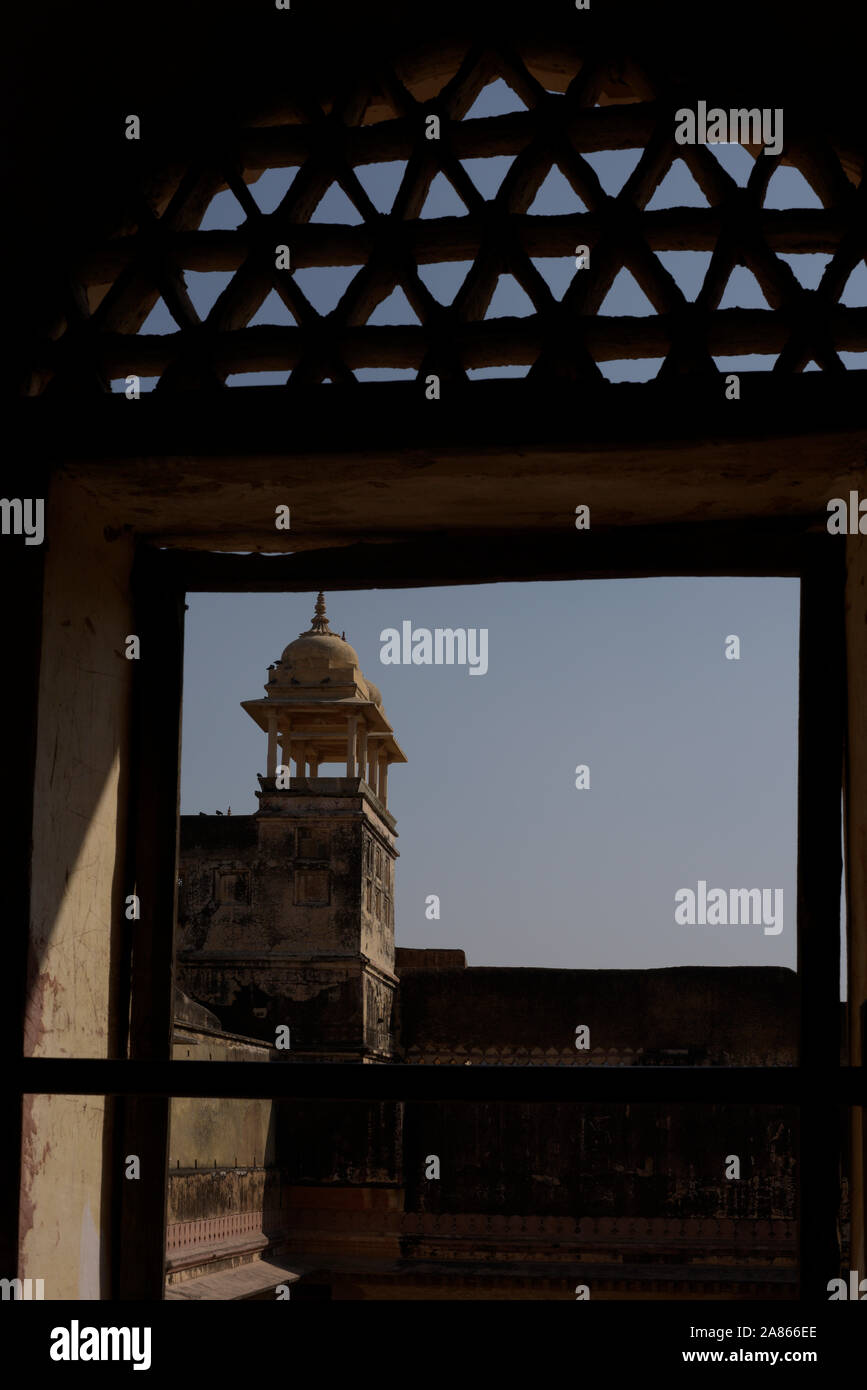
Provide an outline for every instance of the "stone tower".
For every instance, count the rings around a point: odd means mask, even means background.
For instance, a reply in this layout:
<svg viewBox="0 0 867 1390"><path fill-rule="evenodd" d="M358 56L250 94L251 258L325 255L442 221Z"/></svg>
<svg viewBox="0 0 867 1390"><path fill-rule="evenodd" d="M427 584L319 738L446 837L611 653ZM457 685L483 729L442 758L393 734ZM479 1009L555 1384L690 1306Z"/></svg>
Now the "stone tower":
<svg viewBox="0 0 867 1390"><path fill-rule="evenodd" d="M289 1026L288 1059L383 1062L392 1056L392 1011L397 980L394 971L394 879L396 823L387 806L388 764L406 761L384 712L379 689L363 677L355 649L330 629L321 592L310 628L286 647L279 662L269 667L265 697L241 703L267 736L266 775L260 776L259 809L253 816L182 816L179 980L184 990L217 1012L225 1028L275 1040L279 1025ZM343 764L337 775L320 776L322 766Z"/></svg>

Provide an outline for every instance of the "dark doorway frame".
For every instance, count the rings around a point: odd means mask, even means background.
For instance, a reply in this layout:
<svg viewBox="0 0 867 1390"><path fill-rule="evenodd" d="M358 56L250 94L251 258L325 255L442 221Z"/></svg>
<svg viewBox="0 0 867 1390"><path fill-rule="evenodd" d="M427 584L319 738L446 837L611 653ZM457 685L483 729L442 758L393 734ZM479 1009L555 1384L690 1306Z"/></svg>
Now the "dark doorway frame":
<svg viewBox="0 0 867 1390"><path fill-rule="evenodd" d="M133 590L143 653L135 711L136 765L129 810L133 846L129 866L142 907L129 974L130 1037L125 1060L22 1058L19 1047L15 1092L121 1096L123 1146L166 1175L170 1100L173 1096L535 1100L794 1104L800 1107L799 1212L801 1299L826 1299L827 1280L839 1271L840 1109L867 1101L863 1070L841 1064L840 955L841 821L846 702L844 611L845 545L828 533L794 534L742 523L616 529L556 540L482 536L386 545L359 545L293 555L238 555L138 547ZM171 1062L171 1043L177 886L184 595L189 591L310 591L560 579L736 575L798 578L801 583L798 766L798 970L801 987L800 1064L791 1068L550 1068L372 1067ZM163 1298L166 1181L119 1185L116 1230L115 1296L123 1300Z"/></svg>

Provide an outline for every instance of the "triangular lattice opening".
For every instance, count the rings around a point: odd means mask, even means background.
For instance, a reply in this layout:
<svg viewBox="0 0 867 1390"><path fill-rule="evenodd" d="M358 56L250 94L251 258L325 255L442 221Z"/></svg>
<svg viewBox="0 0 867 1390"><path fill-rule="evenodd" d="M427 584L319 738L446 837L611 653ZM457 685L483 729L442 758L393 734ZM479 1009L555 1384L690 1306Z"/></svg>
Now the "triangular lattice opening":
<svg viewBox="0 0 867 1390"><path fill-rule="evenodd" d="M503 155L461 160L462 166L481 195L489 201L495 197L509 169L514 161L514 156Z"/></svg>
<svg viewBox="0 0 867 1390"><path fill-rule="evenodd" d="M266 371L247 373L235 373L228 376L225 383L228 387L273 386L281 386L285 385L290 375L288 369L283 369L276 371Z"/></svg>
<svg viewBox="0 0 867 1390"><path fill-rule="evenodd" d="M357 225L365 220L340 186L335 182L326 190L309 220L313 223L336 223L346 225Z"/></svg>
<svg viewBox="0 0 867 1390"><path fill-rule="evenodd" d="M246 216L238 200L230 189L225 189L213 198L207 208L199 227L200 231L215 230L233 230L239 226L246 220Z"/></svg>
<svg viewBox="0 0 867 1390"><path fill-rule="evenodd" d="M643 151L639 149L626 149L624 150L608 150L585 153L583 157L593 168L605 193L613 197L619 193L639 162Z"/></svg>
<svg viewBox="0 0 867 1390"><path fill-rule="evenodd" d="M178 331L178 325L161 296L156 302L138 330L140 334L155 335L165 335Z"/></svg>
<svg viewBox="0 0 867 1390"><path fill-rule="evenodd" d="M533 257L532 262L545 280L556 299L561 300L572 281L577 270L574 256L561 256L559 257Z"/></svg>
<svg viewBox="0 0 867 1390"><path fill-rule="evenodd" d="M472 105L464 115L463 120L506 114L511 112L524 111L528 109L526 105L512 88L501 78L497 78L481 90Z"/></svg>
<svg viewBox="0 0 867 1390"><path fill-rule="evenodd" d="M800 285L811 290L817 289L826 268L832 259L830 254L824 253L811 253L801 254L779 253L779 258L789 265Z"/></svg>
<svg viewBox="0 0 867 1390"><path fill-rule="evenodd" d="M748 354L716 356L712 359L722 373L736 373L754 371L771 371L780 354L774 353L767 354Z"/></svg>
<svg viewBox="0 0 867 1390"><path fill-rule="evenodd" d="M272 290L267 296L255 314L249 321L249 326L268 325L280 326L295 325L297 321L276 291Z"/></svg>
<svg viewBox="0 0 867 1390"><path fill-rule="evenodd" d="M678 207L710 207L709 202L683 160L676 158L655 190L653 195L646 205L647 211Z"/></svg>
<svg viewBox="0 0 867 1390"><path fill-rule="evenodd" d="M735 265L727 283L718 307L722 309L735 308L760 308L767 309L769 305L754 274L743 265Z"/></svg>
<svg viewBox="0 0 867 1390"><path fill-rule="evenodd" d="M440 170L433 180L422 208L418 216L422 219L467 215L468 208L445 175Z"/></svg>
<svg viewBox="0 0 867 1390"><path fill-rule="evenodd" d="M407 161L390 161L381 163L355 166L354 171L359 181L373 204L379 212L386 213L390 212L407 166Z"/></svg>
<svg viewBox="0 0 867 1390"><path fill-rule="evenodd" d="M362 367L354 369L353 375L361 382L388 381L404 381L417 379L418 371L415 367L402 368L398 367Z"/></svg>
<svg viewBox="0 0 867 1390"><path fill-rule="evenodd" d="M204 321L219 297L233 278L234 272L215 271L197 272L186 270L184 274L188 295L199 318Z"/></svg>
<svg viewBox="0 0 867 1390"><path fill-rule="evenodd" d="M396 286L389 296L378 304L366 322L370 325L407 324L419 324L420 320L409 303L403 290L400 286Z"/></svg>
<svg viewBox="0 0 867 1390"><path fill-rule="evenodd" d="M840 297L840 303L849 307L867 307L867 267L862 260L855 266L848 279Z"/></svg>
<svg viewBox="0 0 867 1390"><path fill-rule="evenodd" d="M298 171L297 167L266 169L256 181L249 184L249 190L260 211L265 214L273 212L283 200Z"/></svg>
<svg viewBox="0 0 867 1390"><path fill-rule="evenodd" d="M502 274L498 279L497 284L485 315L485 319L505 317L525 317L535 312L533 302L511 274Z"/></svg>
<svg viewBox="0 0 867 1390"><path fill-rule="evenodd" d="M821 201L802 173L796 167L779 165L769 181L764 200L764 207L783 210L793 208L819 208L823 206Z"/></svg>
<svg viewBox="0 0 867 1390"><path fill-rule="evenodd" d="M656 256L689 301L694 301L700 291L712 258L712 252L681 251L671 252L657 251Z"/></svg>
<svg viewBox="0 0 867 1390"><path fill-rule="evenodd" d="M610 382L645 382L656 377L663 362L664 358L645 358L641 359L621 359L598 363L600 371L606 380Z"/></svg>
<svg viewBox="0 0 867 1390"><path fill-rule="evenodd" d="M525 365L510 364L503 366L495 366L467 369L467 376L472 380L479 380L501 378L521 378L526 377L530 369L529 364Z"/></svg>
<svg viewBox="0 0 867 1390"><path fill-rule="evenodd" d="M309 267L294 271L294 279L315 310L320 314L330 313L337 305L357 272L361 266Z"/></svg>
<svg viewBox="0 0 867 1390"><path fill-rule="evenodd" d="M552 166L538 190L528 212L535 215L558 215L587 211L586 205L575 192L557 165Z"/></svg>
<svg viewBox="0 0 867 1390"><path fill-rule="evenodd" d="M599 309L599 314L607 316L625 315L634 316L647 316L655 313L653 306L631 273L624 267L618 273Z"/></svg>
<svg viewBox="0 0 867 1390"><path fill-rule="evenodd" d="M451 304L472 266L473 261L455 261L421 265L418 268L419 277L435 299L442 305Z"/></svg>
<svg viewBox="0 0 867 1390"><path fill-rule="evenodd" d="M740 187L745 187L754 167L755 161L752 155L739 143L728 144L716 142L709 143L707 148L711 151L721 166Z"/></svg>

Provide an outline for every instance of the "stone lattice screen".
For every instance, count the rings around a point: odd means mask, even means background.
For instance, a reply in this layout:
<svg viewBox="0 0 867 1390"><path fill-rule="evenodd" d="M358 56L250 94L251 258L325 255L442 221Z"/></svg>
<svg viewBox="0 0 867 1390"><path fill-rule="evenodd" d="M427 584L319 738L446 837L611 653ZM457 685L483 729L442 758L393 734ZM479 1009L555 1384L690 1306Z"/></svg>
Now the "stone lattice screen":
<svg viewBox="0 0 867 1390"><path fill-rule="evenodd" d="M750 148L755 161L745 188L738 185L707 145L677 145L675 109L718 94L674 90L635 63L559 47L548 52L499 48L445 51L361 72L330 102L291 79L284 103L250 115L247 125L202 139L157 165L145 139L129 144L125 212L101 243L78 246L70 260L68 302L38 343L27 389L31 395L74 378L103 390L129 374L156 379L159 392L218 387L235 373L282 372L291 389L327 381L357 384L358 368L408 369L455 383L472 368L528 367L530 379L602 380L599 364L619 359L663 358L660 375L716 372L715 355L777 353L774 371L845 370L840 351L867 351L867 308L840 305L846 283L867 249L861 156L823 134L820 117L807 122L786 111L784 149L777 157ZM297 269L359 266L331 312L318 313L294 276ZM781 161L799 170L822 206L782 209L763 206L769 182ZM683 160L709 206L646 209L676 159ZM655 253L686 251L713 253L700 290L691 302ZM406 163L390 212L377 211L355 169L397 160ZM623 267L634 277L655 312L645 316L618 316L599 311ZM637 164L616 197L605 192L588 153L640 149ZM554 165L587 211L547 215L528 211ZM769 308L719 308L726 284L739 263L754 274ZM451 304L440 303L425 283L419 268L450 262L472 262ZM533 306L523 317L485 318L501 275L512 275ZM502 78L527 109L464 119L483 88ZM231 278L201 320L188 291L183 271L231 273ZM485 199L461 161L506 155L514 159L494 196ZM236 197L245 219L235 230L198 230L211 201L226 188ZM577 270L558 299L536 261L561 257L574 267L578 245L590 246L590 270ZM278 207L263 213L253 194L262 170L298 169ZM432 183L441 172L467 208L464 215L420 217ZM355 223L309 221L324 195L335 183L359 214ZM781 254L830 254L817 288L805 289ZM368 319L398 286L419 322L370 325ZM273 290L294 322L249 326ZM169 333L139 332L160 296L177 326ZM275 247L289 246L291 268L277 269ZM427 139L431 115L440 120L439 139Z"/></svg>

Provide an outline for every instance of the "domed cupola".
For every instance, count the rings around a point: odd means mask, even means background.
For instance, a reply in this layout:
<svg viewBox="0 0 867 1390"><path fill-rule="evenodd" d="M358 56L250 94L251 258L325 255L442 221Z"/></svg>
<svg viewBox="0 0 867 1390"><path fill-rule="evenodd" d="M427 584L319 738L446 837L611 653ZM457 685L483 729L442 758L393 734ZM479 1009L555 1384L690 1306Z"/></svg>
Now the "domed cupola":
<svg viewBox="0 0 867 1390"><path fill-rule="evenodd" d="M301 634L285 648L279 661L273 669L273 678L269 685L281 687L353 686L366 696L367 686L361 672L358 654L343 637L331 632L327 616L324 595L320 592L316 601L315 612L310 628Z"/></svg>
<svg viewBox="0 0 867 1390"><path fill-rule="evenodd" d="M295 761L296 771L292 786L318 778L320 763L346 763L346 778L362 780L385 807L389 764L407 760L386 717L379 688L364 678L355 648L330 629L323 593L318 594L311 626L285 647L279 661L269 668L265 699L242 702L242 706L268 735L267 782L273 781L275 792L290 790L290 759ZM283 755L278 764L278 746Z"/></svg>

